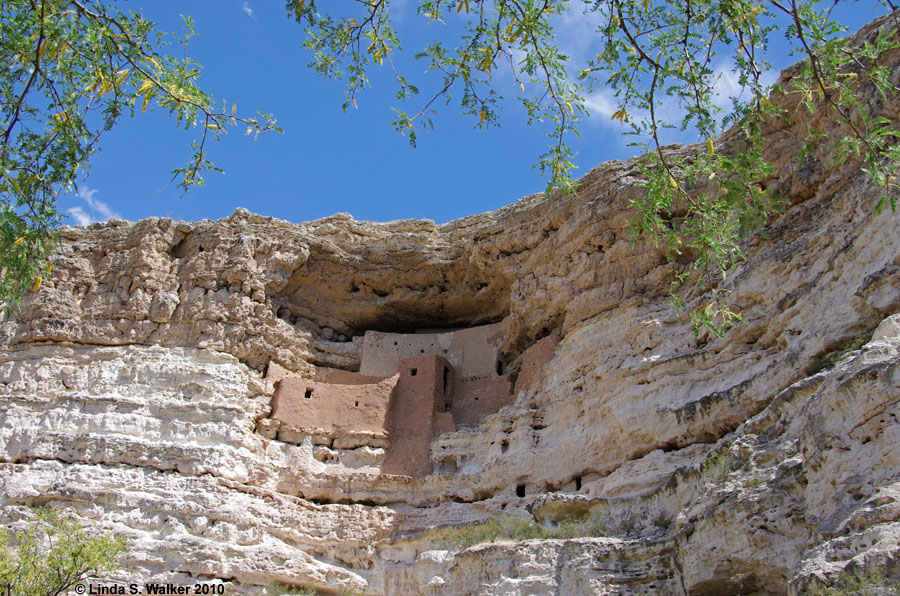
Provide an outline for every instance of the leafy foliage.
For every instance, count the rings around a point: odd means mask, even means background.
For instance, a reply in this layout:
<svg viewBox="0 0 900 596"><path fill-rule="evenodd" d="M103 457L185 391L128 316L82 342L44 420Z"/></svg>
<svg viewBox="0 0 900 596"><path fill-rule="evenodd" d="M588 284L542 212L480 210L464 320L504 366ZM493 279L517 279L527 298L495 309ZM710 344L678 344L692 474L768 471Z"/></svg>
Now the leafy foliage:
<svg viewBox="0 0 900 596"><path fill-rule="evenodd" d="M65 593L88 578L94 578L117 568L117 560L126 548L125 541L104 535L92 536L76 522L50 510L38 510L33 522L24 530L14 531L0 527L0 592L8 596L54 596Z"/></svg>
<svg viewBox="0 0 900 596"><path fill-rule="evenodd" d="M895 596L900 595L900 581L887 577L882 570L873 568L855 571L846 571L827 585L814 588L809 591L810 596Z"/></svg>
<svg viewBox="0 0 900 596"><path fill-rule="evenodd" d="M771 167L764 159L765 127L807 109L841 135L833 141L825 130L809 127L798 160L810 159L826 138L839 162L855 161L881 191L874 210L897 206L900 151L898 124L869 109L898 92L881 57L898 46L898 15L888 20L874 41L852 46L831 16L836 0L417 0L414 10L424 23L448 25L414 53L437 84L426 87L398 69L393 59L402 44L392 24L391 0L344 2L285 0L288 13L304 26L315 71L347 82L344 109L355 106L373 68L390 67L400 103L392 124L415 144L418 131L432 129L439 102L454 102L481 127L497 125L507 83L531 124L541 125L551 141L535 165L547 177L549 189L573 190L574 154L569 145L595 93L611 92L616 107L612 114L648 153L641 170L643 196L634 202L633 237L654 243L676 262L671 303L678 309L687 305L683 285L691 284L692 320L698 333L704 326L719 337L743 320L722 283L735 264L744 258L742 239L781 210L784 201L765 186ZM245 126L248 134L277 128L271 116L241 117L225 102L218 104L197 86L198 68L189 58L176 59L165 52L168 43L185 44L193 31L188 18L184 37L163 35L138 14L121 12L102 0L10 0L3 3L0 90L4 142L0 154L0 308L8 312L27 289L38 287L48 272L57 193L75 184L78 169L86 165L101 136L124 116L155 105L169 112L181 126L200 128L189 164L173 171L182 189L203 183L203 172L216 169L206 155L206 141L233 126ZM804 64L798 76L782 87L768 85L766 56L771 36L780 31ZM579 65L560 49L559 34L568 19L593 22L599 50ZM667 128L695 134L701 148L682 152L666 151L663 139ZM724 111L717 86L724 75L735 76L741 89ZM727 146L717 146L715 139L728 127L732 132ZM876 0L887 11L896 11L895 0Z"/></svg>
<svg viewBox="0 0 900 596"><path fill-rule="evenodd" d="M500 540L522 541L536 539L567 539L590 536L596 537L607 536L609 532L605 526L598 518L587 515L566 518L550 528L532 519L525 519L505 514L485 521L447 529L440 530L441 538L445 539L456 549L462 550L478 544L493 542Z"/></svg>
<svg viewBox="0 0 900 596"><path fill-rule="evenodd" d="M708 454L701 466L701 475L710 481L714 484L722 484L727 479L728 475L739 467L739 462L727 445L713 450Z"/></svg>
<svg viewBox="0 0 900 596"><path fill-rule="evenodd" d="M832 368L852 353L860 349L873 338L873 332L865 332L849 339L837 349L821 354L812 360L807 370L807 375L812 376L824 370Z"/></svg>
<svg viewBox="0 0 900 596"><path fill-rule="evenodd" d="M267 596L315 596L316 590L313 588L306 586L295 586L279 583L274 583L267 586L266 592Z"/></svg>
<svg viewBox="0 0 900 596"><path fill-rule="evenodd" d="M728 292L718 287L735 263L744 258L740 240L781 209L782 201L765 187L771 166L763 159L764 126L775 119L793 117L779 105L793 101L801 109L826 112L827 121L849 132L834 143L838 161L855 160L883 192L876 207L897 204L900 152L898 124L868 112L865 94L871 85L883 99L898 93L887 68L878 61L886 52L898 46L897 17L880 32L876 42L852 48L842 36L845 28L830 17L834 2L815 0L543 0L419 0L415 10L425 20L463 28L452 44L434 40L415 55L442 79L435 93L426 96L414 111L398 108L394 126L416 142L416 130L432 128L436 101L456 99L463 112L473 115L479 127L496 124L501 103L499 70L507 70L512 88L531 123L544 123L552 143L535 165L548 177L548 188L574 189L570 174L575 167L567 139L578 134L577 123L587 112L590 93L611 89L618 104L611 117L626 126L638 145L650 152L642 167L643 197L632 204L637 213L632 226L633 236L651 241L680 263L673 286L673 306L686 306L677 290L688 281L709 297L690 314L697 331L704 326L720 337L744 319L728 305ZM347 80L347 106L355 105L358 94L369 82L368 69L388 63L397 82L397 98L406 103L415 100L420 88L395 68L392 57L402 46L391 24L389 0L349 3L288 0L287 9L305 26L314 66L322 75ZM595 23L601 50L585 64L575 64L559 50L558 33L566 18L576 18L580 6L583 18ZM797 54L806 58L802 72L785 88L773 88L765 82L770 65L764 60L772 33L780 30ZM695 133L703 148L691 154L666 151L661 133L672 128ZM729 68L740 84L740 95L730 98L732 110L722 110L716 87ZM713 141L729 126L737 134L727 152ZM809 128L803 159L826 132ZM897 9L892 0L878 0L888 11ZM788 101L772 102L772 93Z"/></svg>
<svg viewBox="0 0 900 596"><path fill-rule="evenodd" d="M0 271L0 312L10 313L27 290L40 287L43 277L50 274L49 254L54 245L52 230L59 222L55 197L74 186L102 137L124 117L156 106L168 112L184 129L199 128L188 164L172 172L182 190L204 184L203 173L218 170L207 157L207 139L219 137L231 126L245 126L247 135L277 129L273 117L263 114L251 117L237 115L236 106L217 102L198 86L199 66L189 58L177 58L165 52L170 44L185 45L193 32L193 22L186 18L184 36L169 36L155 30L155 25L138 14L123 12L99 0L5 0L0 7L0 133Z"/></svg>

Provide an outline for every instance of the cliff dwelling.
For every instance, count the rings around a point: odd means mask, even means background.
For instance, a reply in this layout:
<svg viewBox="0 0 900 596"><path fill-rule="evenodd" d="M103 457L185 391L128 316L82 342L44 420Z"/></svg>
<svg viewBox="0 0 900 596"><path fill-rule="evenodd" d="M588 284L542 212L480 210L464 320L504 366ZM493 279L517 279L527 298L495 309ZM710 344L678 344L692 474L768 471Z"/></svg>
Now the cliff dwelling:
<svg viewBox="0 0 900 596"><path fill-rule="evenodd" d="M520 391L534 387L545 363L551 359L558 337L554 335L542 339L529 348L511 367L506 365L500 352L507 330L506 320L498 323L445 332L424 331L410 334L368 331L363 335L359 372L318 367L315 378L307 378L290 372L272 361L266 375L275 387L270 418L260 425L260 432L287 442L296 442L304 435L312 436L319 447L317 457L325 463L337 461L352 466L375 466L382 473L421 477L432 473L433 467L428 448L435 437L458 429L476 427L489 415L512 403ZM340 451L350 449L354 457L341 457Z"/></svg>
<svg viewBox="0 0 900 596"><path fill-rule="evenodd" d="M158 218L61 229L52 271L0 328L0 527L11 538L40 524L35 508L46 506L84 527L87 536L127 539L119 568L101 588L154 584L215 596L472 596L789 596L900 592L900 214L875 209L883 190L871 184L859 160L833 160L847 128L831 125L821 96L815 114L801 108L787 120L774 118L761 159L772 166L765 188L786 198L785 209L741 245L745 258L716 288L671 284L686 263L669 261L660 247L636 243L629 227L646 161L608 162L586 172L574 194L536 194L494 211L442 224L420 220L365 222L344 214L297 224L240 210L223 219L188 222ZM745 322L722 333L697 328L688 313L720 299L739 310ZM861 84L871 116L900 123L900 92L884 97ZM809 125L828 131L803 163L793 158ZM889 18L872 24L851 39L856 48L876 45ZM664 149L676 161L709 151L705 144ZM900 44L882 59L900 88ZM717 150L737 144L728 132L714 141ZM795 93L774 106L803 106ZM798 65L780 76L784 83L803 73Z"/></svg>

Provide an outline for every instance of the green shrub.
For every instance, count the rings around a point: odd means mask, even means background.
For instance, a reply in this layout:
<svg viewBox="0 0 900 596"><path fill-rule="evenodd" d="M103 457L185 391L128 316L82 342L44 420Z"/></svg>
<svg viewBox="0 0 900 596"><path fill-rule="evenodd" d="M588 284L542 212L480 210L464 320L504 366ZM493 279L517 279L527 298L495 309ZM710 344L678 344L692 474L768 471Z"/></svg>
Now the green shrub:
<svg viewBox="0 0 900 596"><path fill-rule="evenodd" d="M701 472L702 476L717 484L724 482L727 478L728 474L737 468L738 460L726 446L719 449L715 449L708 454L701 467Z"/></svg>
<svg viewBox="0 0 900 596"><path fill-rule="evenodd" d="M844 571L837 579L825 586L813 588L808 592L812 596L895 596L900 595L900 582L887 577L881 569L869 569L863 572Z"/></svg>
<svg viewBox="0 0 900 596"><path fill-rule="evenodd" d="M535 520L506 515L484 521L444 530L440 533L448 539L454 549L462 550L478 544L493 542L500 540L521 541L537 539L569 539L590 536L598 537L609 535L607 528L598 518L587 515L566 518L553 527L546 527Z"/></svg>
<svg viewBox="0 0 900 596"><path fill-rule="evenodd" d="M267 596L316 596L316 591L314 588L305 586L295 586L276 582L267 586Z"/></svg>
<svg viewBox="0 0 900 596"><path fill-rule="evenodd" d="M851 353L862 348L867 343L871 340L873 332L867 332L850 339L838 349L826 353L813 358L807 370L807 375L812 376L824 370L831 369Z"/></svg>
<svg viewBox="0 0 900 596"><path fill-rule="evenodd" d="M98 578L109 572L118 568L117 560L126 549L126 541L102 534L92 534L74 520L47 509L35 510L35 517L24 530L0 528L0 593L9 596L54 596L65 593L92 578Z"/></svg>

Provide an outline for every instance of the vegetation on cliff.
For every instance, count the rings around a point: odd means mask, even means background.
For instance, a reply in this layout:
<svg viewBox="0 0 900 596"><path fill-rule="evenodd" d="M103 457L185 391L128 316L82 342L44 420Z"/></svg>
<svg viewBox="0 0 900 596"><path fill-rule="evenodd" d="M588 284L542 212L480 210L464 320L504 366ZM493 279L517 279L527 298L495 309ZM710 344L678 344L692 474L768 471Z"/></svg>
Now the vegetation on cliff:
<svg viewBox="0 0 900 596"><path fill-rule="evenodd" d="M58 223L57 196L77 184L104 135L125 117L155 106L169 112L176 125L198 130L189 162L173 171L173 179L182 189L204 184L203 173L217 168L207 157L207 141L224 133L230 127L240 127L250 135L277 128L270 115L245 116L238 113L236 105L217 101L198 85L199 65L188 57L178 57L193 33L193 21L186 19L183 35L165 34L137 13L120 10L114 3L95 0L9 0L0 7L0 127L0 265L0 312L10 313L27 290L38 288L51 269L48 258L54 246L53 229Z"/></svg>
<svg viewBox="0 0 900 596"><path fill-rule="evenodd" d="M388 0L343 4L287 0L288 12L306 27L306 44L318 73L347 81L345 107L353 105L374 67L393 67L398 100L417 109L398 109L394 126L415 144L417 130L431 128L437 103L453 99L483 127L497 124L504 86L510 83L531 123L543 123L552 142L536 164L553 188L572 189L573 156L566 139L578 134L578 119L586 114L592 92L610 89L618 106L613 114L649 152L642 171L643 197L634 201L633 231L687 264L676 273L675 286L691 280L711 290L709 303L692 314L696 325L706 325L719 336L742 319L716 284L742 256L741 238L767 221L783 202L766 187L770 167L762 157L766 127L776 120L795 118L800 111L824 111L842 132L834 143L837 160L858 160L874 185L883 188L877 207L896 206L899 132L894 122L865 108L867 95L893 96L898 88L879 58L897 46L897 19L890 20L874 42L852 47L841 35L845 29L831 17L834 4L808 0L696 0L692 1L600 0L594 2L494 0L421 0L415 12L428 22L453 21L450 40L434 39L417 55L440 80L435 91L416 104L421 84L395 68L392 57L400 48ZM235 106L217 102L198 85L198 65L189 58L175 58L167 47L170 37L156 31L153 23L100 0L19 0L5 3L2 13L2 55L6 64L0 84L4 141L0 158L0 304L7 313L28 289L39 286L48 269L58 193L77 183L102 135L126 115L155 104L171 113L178 125L199 129L189 164L173 171L179 187L202 184L204 171L216 169L207 156L206 141L233 126L245 127L248 134L276 128L271 116L237 116ZM566 17L593 21L603 49L585 64L575 64L558 49L558 24ZM806 60L798 75L774 86L768 83L766 55L777 33L783 33L791 49ZM666 152L661 134L670 127L695 132L702 146L690 154ZM726 72L737 78L739 91L725 110L718 83ZM811 124L798 159L807 160L826 132ZM193 28L188 18L184 37L170 38L184 46ZM728 126L733 131L726 144L716 140ZM879 0L887 12L895 10L894 0Z"/></svg>
<svg viewBox="0 0 900 596"><path fill-rule="evenodd" d="M117 559L126 549L125 541L101 534L93 535L74 520L48 509L36 511L33 519L22 529L0 528L0 592L6 596L54 596L67 593L86 580L99 577L117 568ZM82 594L86 591L82 589L75 592Z"/></svg>

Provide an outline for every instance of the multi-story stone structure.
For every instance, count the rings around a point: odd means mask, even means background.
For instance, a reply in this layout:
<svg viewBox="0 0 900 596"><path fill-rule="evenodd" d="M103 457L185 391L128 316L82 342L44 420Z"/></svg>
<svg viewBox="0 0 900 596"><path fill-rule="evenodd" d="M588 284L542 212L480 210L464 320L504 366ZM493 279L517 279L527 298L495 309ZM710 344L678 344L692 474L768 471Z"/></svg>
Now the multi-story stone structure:
<svg viewBox="0 0 900 596"><path fill-rule="evenodd" d="M387 446L380 468L382 472L421 477L432 472L428 446L435 437L459 428L476 426L487 416L512 403L515 397L516 376L510 373L500 354L507 325L500 323L447 332L404 334L369 331L364 336L359 373L335 370L328 370L324 382L293 375L275 365L271 366L267 376L276 383L271 417L282 426L296 433L307 433L327 437L365 436ZM535 369L551 357L555 344L543 341L523 355L523 382L534 377Z"/></svg>

